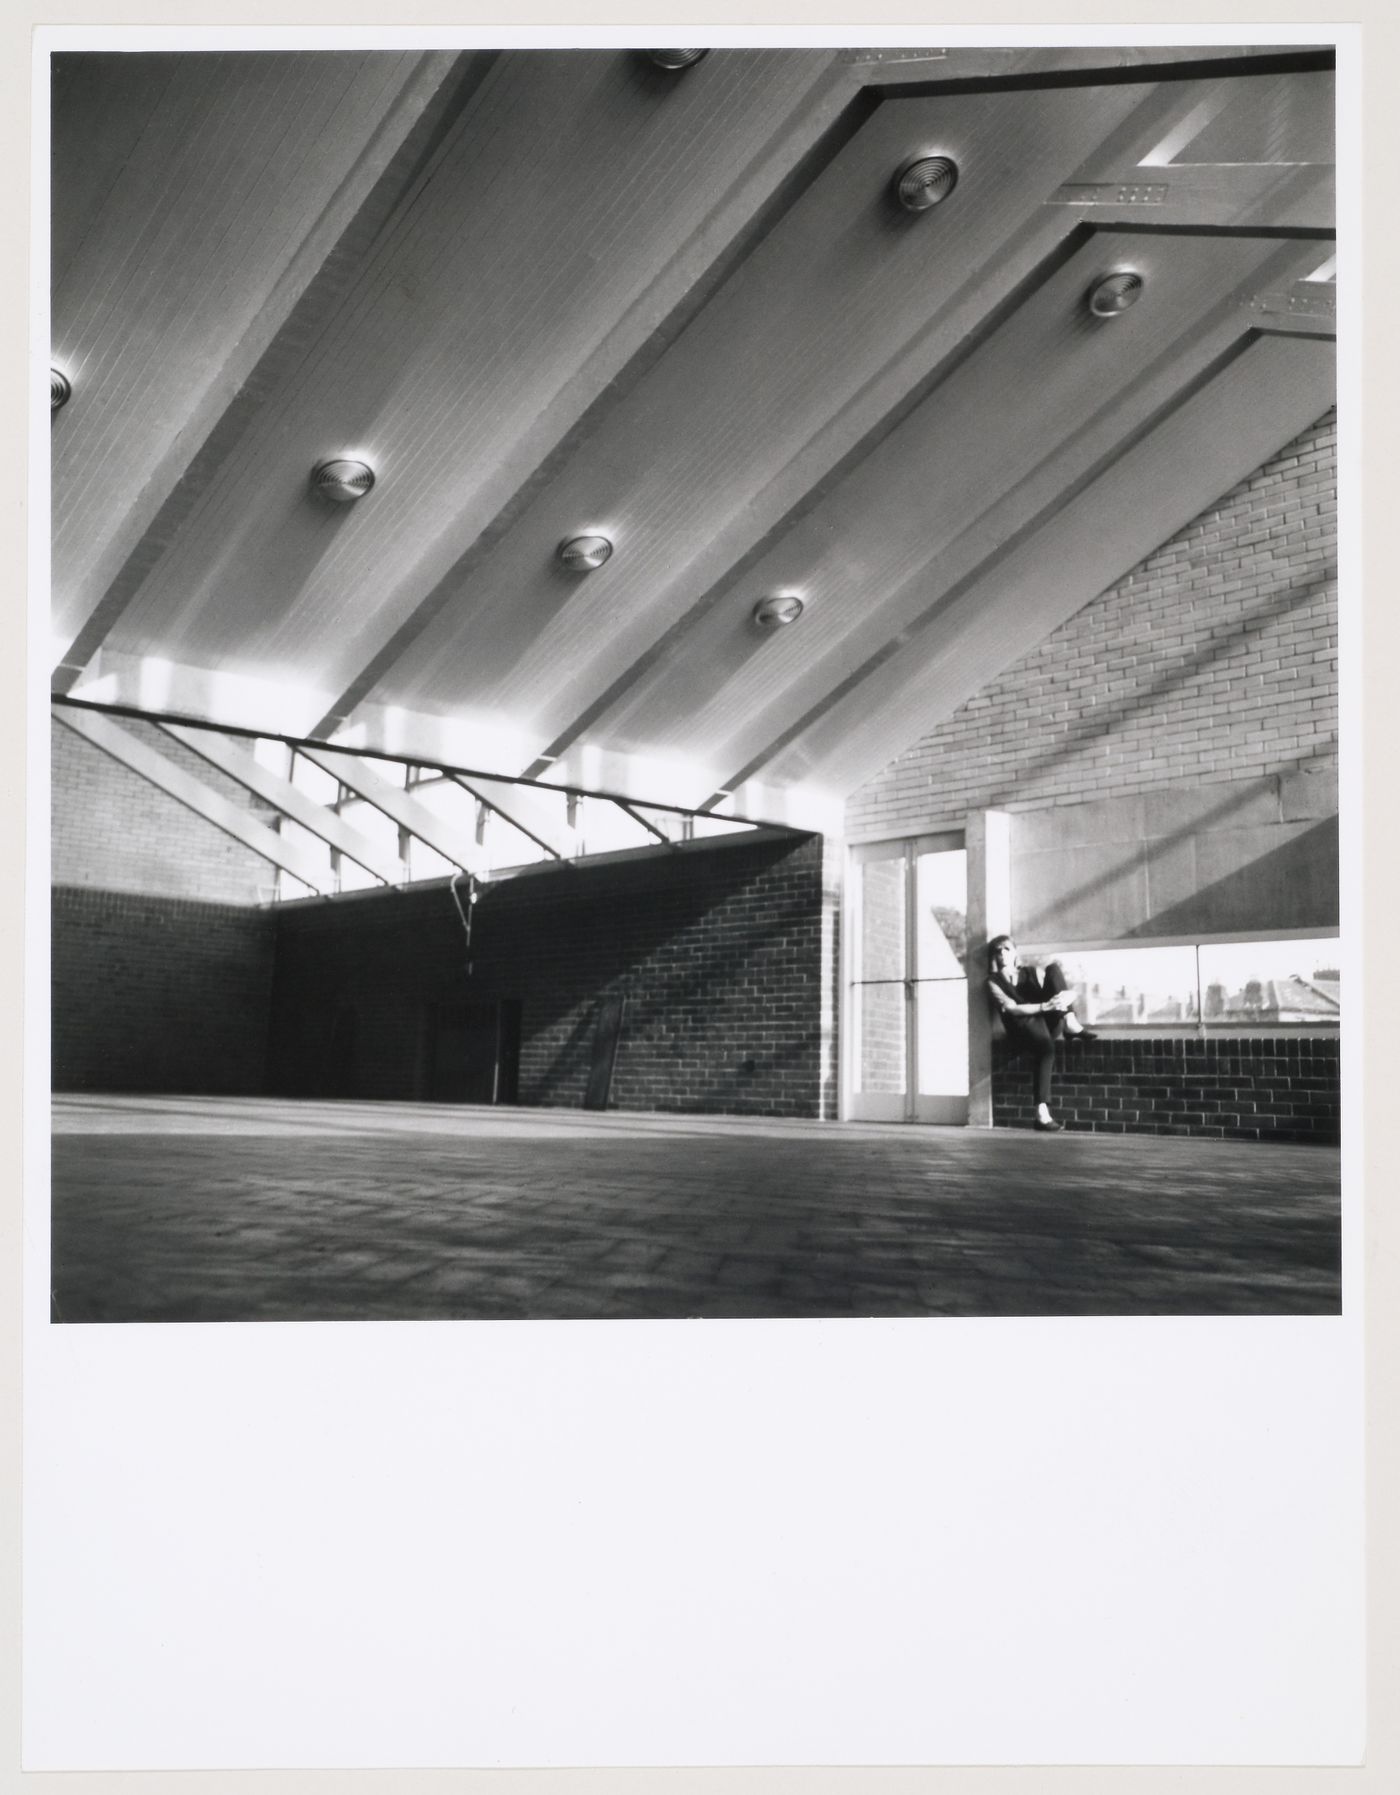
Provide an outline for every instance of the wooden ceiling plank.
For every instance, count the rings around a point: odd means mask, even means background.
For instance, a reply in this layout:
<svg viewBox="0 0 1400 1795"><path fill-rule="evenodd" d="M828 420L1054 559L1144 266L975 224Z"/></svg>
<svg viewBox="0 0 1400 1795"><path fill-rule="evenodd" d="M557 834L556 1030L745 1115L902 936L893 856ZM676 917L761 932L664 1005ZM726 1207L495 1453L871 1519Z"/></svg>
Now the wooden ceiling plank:
<svg viewBox="0 0 1400 1795"><path fill-rule="evenodd" d="M335 881L328 865L301 843L281 836L228 798L206 785L111 718L95 712L59 706L53 712L59 722L240 843L324 896L335 890Z"/></svg>
<svg viewBox="0 0 1400 1795"><path fill-rule="evenodd" d="M353 752L299 747L298 752L463 871L485 876L489 871L489 858L480 846L398 786L391 784Z"/></svg>
<svg viewBox="0 0 1400 1795"><path fill-rule="evenodd" d="M368 838L330 809L307 796L288 779L265 767L251 753L210 729L163 723L156 726L312 833L386 885L394 886L403 883L403 863L385 857Z"/></svg>

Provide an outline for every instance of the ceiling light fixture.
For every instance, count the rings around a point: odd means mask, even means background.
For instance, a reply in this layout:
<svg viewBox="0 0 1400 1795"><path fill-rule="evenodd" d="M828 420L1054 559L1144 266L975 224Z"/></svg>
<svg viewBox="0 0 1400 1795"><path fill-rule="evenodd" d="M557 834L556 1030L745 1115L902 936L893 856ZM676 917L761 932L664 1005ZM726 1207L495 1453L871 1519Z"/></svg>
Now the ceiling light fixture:
<svg viewBox="0 0 1400 1795"><path fill-rule="evenodd" d="M613 545L607 537L595 534L588 534L564 540L559 546L557 553L560 563L571 572L592 571L602 566L613 554Z"/></svg>
<svg viewBox="0 0 1400 1795"><path fill-rule="evenodd" d="M645 54L655 66L668 71L678 71L693 66L710 53L707 49L658 49L648 50Z"/></svg>
<svg viewBox="0 0 1400 1795"><path fill-rule="evenodd" d="M894 180L894 193L900 205L909 212L918 213L928 210L948 197L957 185L959 174L957 164L950 158L940 155L920 155L901 166Z"/></svg>
<svg viewBox="0 0 1400 1795"><path fill-rule="evenodd" d="M752 615L754 623L764 629L775 629L794 623L803 613L805 606L801 597L792 593L770 595L762 599L755 605Z"/></svg>
<svg viewBox="0 0 1400 1795"><path fill-rule="evenodd" d="M72 390L71 383L66 375L58 369L51 367L50 373L51 385L51 412L61 408L71 397Z"/></svg>
<svg viewBox="0 0 1400 1795"><path fill-rule="evenodd" d="M318 463L313 470L311 480L314 490L322 496L337 503L350 503L366 495L375 484L375 474L368 464L360 460L341 458L333 458Z"/></svg>
<svg viewBox="0 0 1400 1795"><path fill-rule="evenodd" d="M1094 316L1101 318L1115 317L1131 308L1141 296L1145 284L1142 276L1131 270L1116 270L1097 281L1088 294L1089 309Z"/></svg>

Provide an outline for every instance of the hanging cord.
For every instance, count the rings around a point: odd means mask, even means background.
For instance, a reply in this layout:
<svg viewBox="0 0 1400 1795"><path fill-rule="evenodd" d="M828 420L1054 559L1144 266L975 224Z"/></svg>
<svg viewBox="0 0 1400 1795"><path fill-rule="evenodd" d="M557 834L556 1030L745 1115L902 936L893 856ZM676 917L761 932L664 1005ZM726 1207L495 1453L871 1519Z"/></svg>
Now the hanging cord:
<svg viewBox="0 0 1400 1795"><path fill-rule="evenodd" d="M476 877L459 869L453 876L449 886L453 901L463 928L466 954L465 975L470 979L473 970L471 954L473 913L479 896ZM459 883L465 875L468 883L467 904L464 909L458 890Z"/></svg>

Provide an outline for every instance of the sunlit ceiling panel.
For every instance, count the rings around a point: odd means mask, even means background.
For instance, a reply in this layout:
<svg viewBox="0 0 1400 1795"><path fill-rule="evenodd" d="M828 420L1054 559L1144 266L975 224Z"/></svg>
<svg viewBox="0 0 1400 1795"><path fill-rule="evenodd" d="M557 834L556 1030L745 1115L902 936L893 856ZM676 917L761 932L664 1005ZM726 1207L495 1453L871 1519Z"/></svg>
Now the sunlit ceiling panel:
<svg viewBox="0 0 1400 1795"><path fill-rule="evenodd" d="M139 58L114 76L97 57L63 70L55 116L55 356L77 369L74 400L55 417L55 592L59 643L84 624L65 675L90 696L312 735L509 776L531 768L645 799L698 802L704 778L835 789L927 728L920 693L951 694L1072 599L1094 597L1105 543L1125 551L1173 515L1175 498L1289 417L1266 382L1235 383L1232 440L1185 464L1162 444L1228 353L1267 331L1273 380L1319 345L1332 327L1316 276L1331 255L1331 76L1315 66L1190 78L1065 82L1067 64L1017 51L1018 88L902 93L889 65L843 52L720 50L676 77L621 49L433 58L384 55ZM890 175L913 153L953 156L960 178L949 200L916 218L890 200ZM327 455L362 456L377 476L367 497L335 506L309 492L310 469ZM1122 264L1145 276L1144 298L1120 319L1093 321L1082 301L1092 278ZM615 549L596 573L566 573L555 558L560 540L594 530ZM807 602L797 626L760 636L750 620L758 598L788 589ZM996 72L987 52L946 52L937 79ZM1028 600L1019 560L1054 566L1045 608ZM295 300L328 269L316 308Z"/></svg>
<svg viewBox="0 0 1400 1795"><path fill-rule="evenodd" d="M733 196L787 129L826 64L824 55L736 52L663 87L627 53L562 52L502 57L336 314L281 391L274 394L114 633L113 646L273 674L314 667L318 683L334 691L348 680L488 525L698 274L683 252L698 237L712 256L762 195ZM307 499L311 466L329 453L363 456L378 476L373 496L352 507L327 507ZM769 180L779 179L786 151L778 151Z"/></svg>

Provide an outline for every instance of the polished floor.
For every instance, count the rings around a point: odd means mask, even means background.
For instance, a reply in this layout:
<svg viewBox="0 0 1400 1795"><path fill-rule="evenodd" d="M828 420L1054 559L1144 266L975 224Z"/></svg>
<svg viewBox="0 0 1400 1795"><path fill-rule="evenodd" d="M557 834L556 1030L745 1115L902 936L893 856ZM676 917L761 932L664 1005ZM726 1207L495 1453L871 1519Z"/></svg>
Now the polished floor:
<svg viewBox="0 0 1400 1795"><path fill-rule="evenodd" d="M1336 1149L1173 1138L971 1130L358 1103L61 1096L54 1103L52 1315L63 1322L534 1318L1327 1314L1340 1309L1339 1157Z"/></svg>

